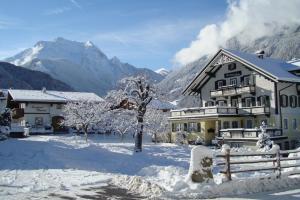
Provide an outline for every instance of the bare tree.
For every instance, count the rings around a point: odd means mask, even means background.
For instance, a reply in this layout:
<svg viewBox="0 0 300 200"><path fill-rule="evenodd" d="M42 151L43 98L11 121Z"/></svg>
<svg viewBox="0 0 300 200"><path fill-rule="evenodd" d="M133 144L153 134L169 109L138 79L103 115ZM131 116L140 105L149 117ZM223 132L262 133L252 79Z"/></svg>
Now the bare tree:
<svg viewBox="0 0 300 200"><path fill-rule="evenodd" d="M116 131L121 137L121 141L123 141L125 134L127 134L130 130L133 132L134 132L136 128L136 124L135 115L136 115L135 111L131 110L114 110L113 109L111 117L112 116L111 120L113 129L113 131Z"/></svg>
<svg viewBox="0 0 300 200"><path fill-rule="evenodd" d="M152 137L154 137L154 141L156 144L159 138L159 141L166 141L168 137L169 128L168 119L167 121L168 113L166 112L164 112L161 110L150 108L151 109L147 109L147 111L145 115L145 131L150 134L151 134Z"/></svg>
<svg viewBox="0 0 300 200"><path fill-rule="evenodd" d="M146 81L144 77L130 77L121 80L120 85L124 88L123 90L115 91L115 95L112 95L107 98L114 96L118 97L117 101L118 103L111 106L111 109L124 109L135 110L136 112L137 126L137 130L135 134L135 152L142 152L142 143L144 124L144 116L147 110L147 106L151 101L153 97L154 92L150 89L150 85Z"/></svg>
<svg viewBox="0 0 300 200"><path fill-rule="evenodd" d="M98 123L101 119L102 114L106 111L106 109L104 103L91 101L83 100L79 100L81 101L76 101L68 102L64 107L63 111L64 119L62 123L62 125L70 126L72 127L76 127L77 130L80 129L84 131L86 141L87 141L88 131L89 127Z"/></svg>

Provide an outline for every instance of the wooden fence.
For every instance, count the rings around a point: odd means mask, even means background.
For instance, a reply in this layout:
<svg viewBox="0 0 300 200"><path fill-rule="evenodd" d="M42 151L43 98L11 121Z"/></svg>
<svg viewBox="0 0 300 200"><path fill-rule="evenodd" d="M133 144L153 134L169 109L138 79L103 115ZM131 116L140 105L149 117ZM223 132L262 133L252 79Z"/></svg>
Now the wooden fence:
<svg viewBox="0 0 300 200"><path fill-rule="evenodd" d="M224 166L224 169L219 172L225 174L226 177L228 181L232 180L231 174L240 173L250 172L265 171L272 170L274 173L277 172L277 178L281 177L282 168L300 167L300 164L285 164L281 162L284 161L293 161L300 160L300 157L283 157L283 155L288 155L291 153L296 153L300 152L300 150L290 150L282 151L284 150L279 150L273 153L230 153L230 149L227 149L225 153L226 154L219 154L215 156L218 158L223 158L223 162L217 162L216 165L219 166ZM273 163L273 165L268 167L257 167L246 169L238 169L236 170L232 169L232 166L238 166L248 164L255 164L258 163ZM240 158L247 157L247 160L231 160L231 158L236 158L238 157ZM253 157L255 156L261 156L262 158L249 159L249 157ZM299 174L300 172L299 171L294 173L295 174Z"/></svg>

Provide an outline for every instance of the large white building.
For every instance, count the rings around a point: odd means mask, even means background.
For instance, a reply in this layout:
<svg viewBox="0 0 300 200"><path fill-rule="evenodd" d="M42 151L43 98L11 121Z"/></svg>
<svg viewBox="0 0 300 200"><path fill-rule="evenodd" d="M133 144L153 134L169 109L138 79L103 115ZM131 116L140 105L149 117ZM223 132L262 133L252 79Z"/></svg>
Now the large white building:
<svg viewBox="0 0 300 200"><path fill-rule="evenodd" d="M220 49L209 61L183 92L184 95L193 95L198 96L201 102L199 107L176 110L171 111L171 115L169 119L172 125L172 132L185 131L191 140L197 136L202 137L206 144L210 144L213 139L217 139L233 146L240 146L245 145L254 146L257 141L259 132L259 127L264 120L268 126L267 133L270 134L272 140L284 149L294 148L297 142L300 138L300 67L281 60L269 58L264 56L263 51L256 54L250 54L232 50Z"/></svg>
<svg viewBox="0 0 300 200"><path fill-rule="evenodd" d="M75 101L86 100L100 102L104 100L102 98L93 93L81 92L69 92L53 91L49 91L45 89L39 90L24 90L10 89L5 92L6 94L3 102L0 97L2 103L0 107L7 107L11 109L12 120L11 127L11 133L18 133L23 132L25 126L30 127L30 133L47 133L65 131L60 127L60 122L63 118L62 108L65 104L70 101Z"/></svg>

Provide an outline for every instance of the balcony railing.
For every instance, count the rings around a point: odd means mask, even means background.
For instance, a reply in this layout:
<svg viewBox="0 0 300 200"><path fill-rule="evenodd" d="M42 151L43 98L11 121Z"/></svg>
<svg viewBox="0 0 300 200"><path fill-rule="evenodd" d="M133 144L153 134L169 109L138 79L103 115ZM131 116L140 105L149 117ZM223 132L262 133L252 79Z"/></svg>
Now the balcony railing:
<svg viewBox="0 0 300 200"><path fill-rule="evenodd" d="M255 85L239 86L235 86L229 85L231 86L224 86L221 88L217 90L214 90L210 92L211 97L215 97L226 96L238 95L248 93L254 93L255 91Z"/></svg>
<svg viewBox="0 0 300 200"><path fill-rule="evenodd" d="M234 128L230 129L223 129L219 130L219 131L218 139L239 139L243 138L248 139L258 139L258 136L261 131L260 129L251 129L237 128ZM282 129L272 128L267 128L266 131L267 135L268 133L271 138L281 137L283 136Z"/></svg>
<svg viewBox="0 0 300 200"><path fill-rule="evenodd" d="M270 114L270 109L271 108L262 106L263 107L248 107L244 108L230 107L226 107L215 106L211 107L205 107L189 108L178 110L172 110L171 113L171 118L186 117L186 118L191 117L211 116L224 115L253 115Z"/></svg>
<svg viewBox="0 0 300 200"><path fill-rule="evenodd" d="M262 106L256 106L252 107L243 107L238 109L238 114L243 115L253 115L266 114L270 114L270 107Z"/></svg>
<svg viewBox="0 0 300 200"><path fill-rule="evenodd" d="M24 109L22 108L14 108L13 110L12 108L11 114L13 119L18 119L24 117Z"/></svg>
<svg viewBox="0 0 300 200"><path fill-rule="evenodd" d="M202 116L221 115L236 115L237 113L237 108L235 107L224 107L214 106L212 107L206 107L190 108L178 110L172 110L171 113L171 117L190 116Z"/></svg>

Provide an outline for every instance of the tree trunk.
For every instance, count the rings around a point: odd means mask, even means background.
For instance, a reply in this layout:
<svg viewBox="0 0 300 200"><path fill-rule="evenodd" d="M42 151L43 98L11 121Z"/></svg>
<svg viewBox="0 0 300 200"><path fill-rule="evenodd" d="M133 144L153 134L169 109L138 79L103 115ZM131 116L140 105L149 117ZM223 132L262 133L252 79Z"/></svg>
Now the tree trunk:
<svg viewBox="0 0 300 200"><path fill-rule="evenodd" d="M135 152L141 152L142 150L142 142L143 128L144 124L143 126L143 120L139 121L138 122L138 128L137 132L135 136Z"/></svg>
<svg viewBox="0 0 300 200"><path fill-rule="evenodd" d="M86 126L83 126L85 136L86 144L88 141L88 125L84 125Z"/></svg>
<svg viewBox="0 0 300 200"><path fill-rule="evenodd" d="M155 144L157 144L157 133L154 133L155 140Z"/></svg>

